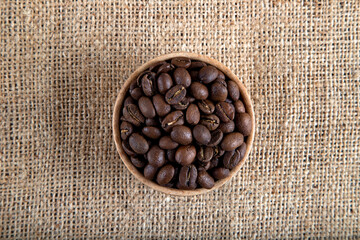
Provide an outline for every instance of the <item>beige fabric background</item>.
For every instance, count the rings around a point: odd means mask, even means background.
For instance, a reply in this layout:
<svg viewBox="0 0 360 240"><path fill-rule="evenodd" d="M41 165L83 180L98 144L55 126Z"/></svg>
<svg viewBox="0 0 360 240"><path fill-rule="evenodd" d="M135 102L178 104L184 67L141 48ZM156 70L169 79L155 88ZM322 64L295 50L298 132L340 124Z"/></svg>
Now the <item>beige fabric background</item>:
<svg viewBox="0 0 360 240"><path fill-rule="evenodd" d="M359 148L360 132L360 1L212 1L208 0L128 1L25 1L5 0L0 2L0 95L0 238L79 238L83 237L166 238L230 238L247 237L252 238L353 237L360 237L360 152ZM257 133L253 150L245 166L230 183L220 189L205 195L184 198L168 196L145 187L131 175L119 158L112 137L111 119L114 101L123 83L135 68L156 56L176 51L190 51L210 56L222 62L233 70L248 87L255 105Z"/></svg>

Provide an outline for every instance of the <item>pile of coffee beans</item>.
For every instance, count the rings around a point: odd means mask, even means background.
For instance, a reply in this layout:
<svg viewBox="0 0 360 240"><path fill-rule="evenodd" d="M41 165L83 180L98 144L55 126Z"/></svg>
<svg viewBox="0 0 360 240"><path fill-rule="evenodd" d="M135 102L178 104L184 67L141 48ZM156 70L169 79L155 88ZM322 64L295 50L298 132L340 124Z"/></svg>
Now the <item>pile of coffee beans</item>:
<svg viewBox="0 0 360 240"><path fill-rule="evenodd" d="M158 62L142 73L137 78L130 86L123 103L120 129L123 149L128 155L133 165L139 169L147 179L155 181L160 185L168 187L189 190L200 188L212 188L216 180L220 180L229 176L230 170L237 166L246 153L246 138L252 131L252 121L243 104L238 86L235 82L228 79L223 73L213 66L186 58L174 58L168 61Z"/></svg>

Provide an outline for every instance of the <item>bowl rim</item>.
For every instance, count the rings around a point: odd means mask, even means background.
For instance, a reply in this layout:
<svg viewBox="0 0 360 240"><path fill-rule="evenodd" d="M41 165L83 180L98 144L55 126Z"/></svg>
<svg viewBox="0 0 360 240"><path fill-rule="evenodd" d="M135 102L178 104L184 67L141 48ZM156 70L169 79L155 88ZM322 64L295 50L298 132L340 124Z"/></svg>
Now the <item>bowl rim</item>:
<svg viewBox="0 0 360 240"><path fill-rule="evenodd" d="M113 131L113 136L116 147L117 150L121 159L129 171L141 182L147 186L161 192L172 195L179 196L192 196L206 193L218 189L230 180L241 169L249 155L253 145L255 134L256 125L255 124L255 116L253 106L250 95L245 86L231 70L220 62L210 57L194 53L184 52L176 52L174 53L166 54L156 57L137 68L123 84L117 96L114 107L112 123ZM161 186L154 182L145 178L141 172L132 164L129 158L123 149L121 143L122 141L120 135L120 115L122 104L126 95L126 93L131 83L140 73L144 71L152 65L157 62L168 60L176 57L186 57L192 60L202 61L206 63L214 66L223 72L229 79L234 81L238 84L241 96L247 113L250 114L252 121L252 129L251 133L247 138L246 144L247 146L245 155L236 167L231 170L229 176L223 179L216 181L214 187L210 189L201 188L193 190L183 190Z"/></svg>

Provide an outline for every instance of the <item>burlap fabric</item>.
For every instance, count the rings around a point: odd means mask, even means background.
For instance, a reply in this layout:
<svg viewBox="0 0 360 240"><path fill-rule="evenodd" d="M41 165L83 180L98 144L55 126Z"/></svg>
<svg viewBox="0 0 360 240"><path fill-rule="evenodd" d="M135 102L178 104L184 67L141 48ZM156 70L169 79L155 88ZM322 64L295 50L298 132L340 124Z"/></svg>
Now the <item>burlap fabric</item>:
<svg viewBox="0 0 360 240"><path fill-rule="evenodd" d="M360 197L360 105L360 22L359 1L248 1L244 2L199 0L183 1L54 1L4 1L0 2L0 77L1 83L0 150L1 158L0 181L0 238L103 238L107 237L140 238L249 238L359 237ZM148 188L135 179L121 162L113 142L111 124L114 101L123 83L137 67L155 56L176 51L187 51L208 55L222 62L233 70L247 86L254 102L257 124L257 133L253 150L248 161L232 181L220 189L207 194L193 197L171 197Z"/></svg>

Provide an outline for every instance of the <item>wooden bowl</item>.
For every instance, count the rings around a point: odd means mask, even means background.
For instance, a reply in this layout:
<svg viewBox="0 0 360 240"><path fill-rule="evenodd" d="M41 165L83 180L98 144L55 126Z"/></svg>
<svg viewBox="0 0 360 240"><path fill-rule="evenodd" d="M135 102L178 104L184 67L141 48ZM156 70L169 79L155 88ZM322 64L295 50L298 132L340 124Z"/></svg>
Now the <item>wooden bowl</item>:
<svg viewBox="0 0 360 240"><path fill-rule="evenodd" d="M190 196L205 193L217 189L230 180L239 170L242 167L250 152L252 147L255 133L255 119L252 101L245 87L236 75L235 75L225 66L221 63L209 57L193 53L186 53L180 52L178 53L173 53L160 56L149 61L137 69L124 84L117 97L114 108L113 117L113 135L117 150L122 160L131 173L135 175L136 178L146 185L154 189L162 192L168 194L182 196ZM230 175L224 179L216 181L214 187L210 189L201 188L193 190L183 190L164 187L159 185L155 182L146 179L143 175L131 162L129 158L123 149L121 144L120 129L120 114L122 110L122 104L131 82L136 79L138 75L155 63L161 61L165 61L176 57L186 57L195 60L202 61L214 66L220 70L230 79L236 82L239 86L240 91L247 113L249 113L252 119L252 124L253 126L251 134L247 137L246 146L247 144L246 154L237 166L231 170Z"/></svg>

